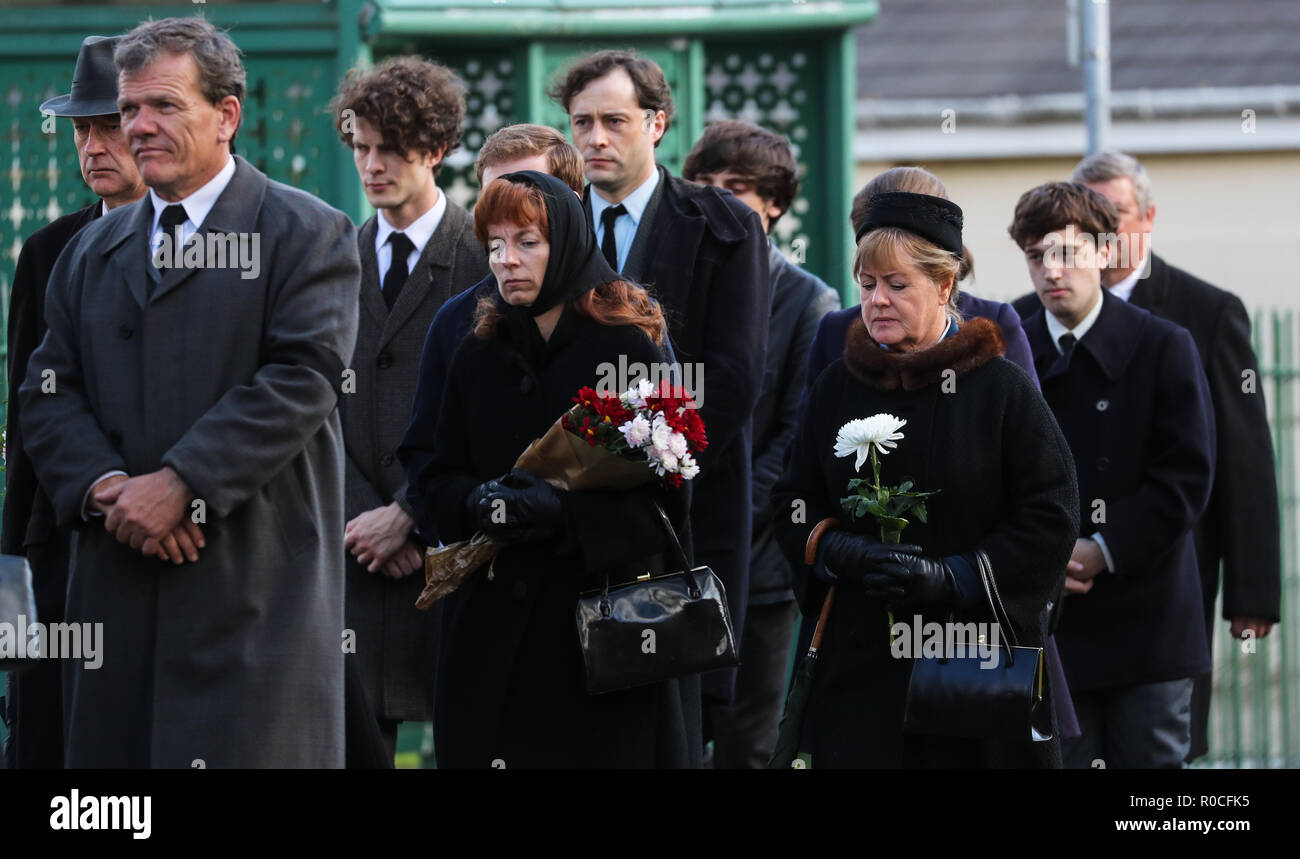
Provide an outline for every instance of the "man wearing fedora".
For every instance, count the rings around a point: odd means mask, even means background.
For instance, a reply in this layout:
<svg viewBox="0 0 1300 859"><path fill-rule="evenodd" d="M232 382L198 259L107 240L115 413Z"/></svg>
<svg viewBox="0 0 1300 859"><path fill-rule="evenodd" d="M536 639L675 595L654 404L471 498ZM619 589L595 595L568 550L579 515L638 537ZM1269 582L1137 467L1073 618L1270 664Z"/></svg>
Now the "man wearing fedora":
<svg viewBox="0 0 1300 859"><path fill-rule="evenodd" d="M48 329L19 390L27 448L60 522L78 528L65 605L68 622L102 623L101 662L94 671L80 660L64 660L65 762L69 767L341 767L344 763L344 646L343 443L337 403L356 337L360 272L355 230L347 216L301 191L273 181L230 150L242 116L247 77L236 45L202 17L147 20L123 37L114 50L123 128L150 194L95 221L74 237L51 273L46 306ZM191 252L227 240L254 250L250 268L223 254L190 264ZM174 235L184 255L156 253Z"/></svg>
<svg viewBox="0 0 1300 859"><path fill-rule="evenodd" d="M47 282L58 256L76 232L111 209L135 201L147 191L130 153L117 108L117 75L113 59L116 37L88 36L80 47L70 93L49 99L39 106L44 116L70 117L82 178L98 197L91 205L58 218L30 235L21 249L13 277L8 322L8 381L11 394L7 410L5 491L0 553L26 556L32 569L39 620L46 624L63 621L71 531L56 524L54 510L44 489L39 484L24 446L19 417L21 409L16 393L25 375L30 356L45 335L44 302ZM47 660L20 674L10 674L5 717L10 730L4 759L8 768L58 768L63 760L59 663Z"/></svg>

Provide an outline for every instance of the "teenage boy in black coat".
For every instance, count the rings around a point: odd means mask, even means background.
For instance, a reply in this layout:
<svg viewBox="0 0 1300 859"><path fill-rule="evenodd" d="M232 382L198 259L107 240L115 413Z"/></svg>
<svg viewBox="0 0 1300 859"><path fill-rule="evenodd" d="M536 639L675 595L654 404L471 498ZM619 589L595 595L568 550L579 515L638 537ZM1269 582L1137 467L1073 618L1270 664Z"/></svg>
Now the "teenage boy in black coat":
<svg viewBox="0 0 1300 859"><path fill-rule="evenodd" d="M1190 747L1190 704L1194 677L1209 669L1209 653L1201 617L1200 588L1192 528L1207 504L1215 466L1214 423L1207 382L1188 332L1104 293L1100 285L1108 249L1095 238L1116 231L1116 211L1104 197L1077 183L1047 183L1022 195L1009 232L1025 253L1030 275L1044 308L1025 323L1043 393L1070 444L1078 472L1082 528L1067 572L1067 599L1056 635L1083 736L1062 744L1065 766L1085 768L1100 760L1108 767L1180 767Z"/></svg>

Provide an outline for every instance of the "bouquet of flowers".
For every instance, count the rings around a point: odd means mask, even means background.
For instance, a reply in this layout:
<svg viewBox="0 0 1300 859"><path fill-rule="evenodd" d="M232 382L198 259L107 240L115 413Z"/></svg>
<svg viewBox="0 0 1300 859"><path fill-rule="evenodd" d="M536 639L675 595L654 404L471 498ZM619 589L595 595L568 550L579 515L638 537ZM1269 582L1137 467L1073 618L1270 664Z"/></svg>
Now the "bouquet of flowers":
<svg viewBox="0 0 1300 859"><path fill-rule="evenodd" d="M563 490L633 489L657 480L663 487L676 488L700 473L695 457L708 446L705 426L692 399L679 387L640 379L621 395L582 388L573 399L575 405L559 418L542 437L532 442L514 465ZM471 572L494 559L502 544L478 532L472 538L439 548L429 547L425 560L426 585L416 604L423 610L458 588Z"/></svg>

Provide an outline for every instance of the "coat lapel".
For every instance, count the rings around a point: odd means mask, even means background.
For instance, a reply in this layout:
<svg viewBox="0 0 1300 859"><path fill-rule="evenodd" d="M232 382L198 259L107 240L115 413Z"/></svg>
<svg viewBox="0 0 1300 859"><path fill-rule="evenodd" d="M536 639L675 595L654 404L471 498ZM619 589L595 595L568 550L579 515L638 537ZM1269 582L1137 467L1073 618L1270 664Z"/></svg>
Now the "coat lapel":
<svg viewBox="0 0 1300 859"><path fill-rule="evenodd" d="M114 224L102 241L100 252L104 258L112 257L125 282L128 291L142 310L145 306L147 285L151 276L149 270L149 234L153 216L151 197L147 193L143 198L127 205L122 215Z"/></svg>
<svg viewBox="0 0 1300 859"><path fill-rule="evenodd" d="M382 330L389 314L388 309L382 295L382 286L378 276L377 256L374 244L377 231L377 214L371 216L362 226L358 232L358 246L362 272L360 294L361 308L375 319L378 328Z"/></svg>
<svg viewBox="0 0 1300 859"><path fill-rule="evenodd" d="M209 234L237 233L242 241L255 232L268 180L248 162L240 156L234 156L236 163L235 173L190 241L205 241ZM198 269L182 267L168 269L159 284L155 287L150 303L155 302L193 276ZM228 270L233 274L235 270L227 259Z"/></svg>
<svg viewBox="0 0 1300 859"><path fill-rule="evenodd" d="M1162 315L1163 307L1168 298L1169 288L1169 270L1167 264L1152 252L1148 255L1150 269L1147 276L1138 280L1130 297L1131 303L1156 315Z"/></svg>

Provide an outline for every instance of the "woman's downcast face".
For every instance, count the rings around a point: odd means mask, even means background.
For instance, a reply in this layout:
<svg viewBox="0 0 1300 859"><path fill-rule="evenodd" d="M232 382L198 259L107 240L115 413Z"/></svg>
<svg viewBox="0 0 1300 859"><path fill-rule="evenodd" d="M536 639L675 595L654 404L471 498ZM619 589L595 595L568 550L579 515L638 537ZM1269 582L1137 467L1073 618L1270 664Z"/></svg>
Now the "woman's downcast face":
<svg viewBox="0 0 1300 859"><path fill-rule="evenodd" d="M945 308L952 284L937 285L917 267L901 260L893 265L879 269L865 265L859 272L862 318L871 336L879 343L901 351L910 351L932 345L941 337L946 324Z"/></svg>
<svg viewBox="0 0 1300 859"><path fill-rule="evenodd" d="M521 226L509 221L492 224L488 230L488 250L490 267L497 281L500 294L507 304L515 306L531 306L536 299L544 282L549 256L550 244L535 225Z"/></svg>

